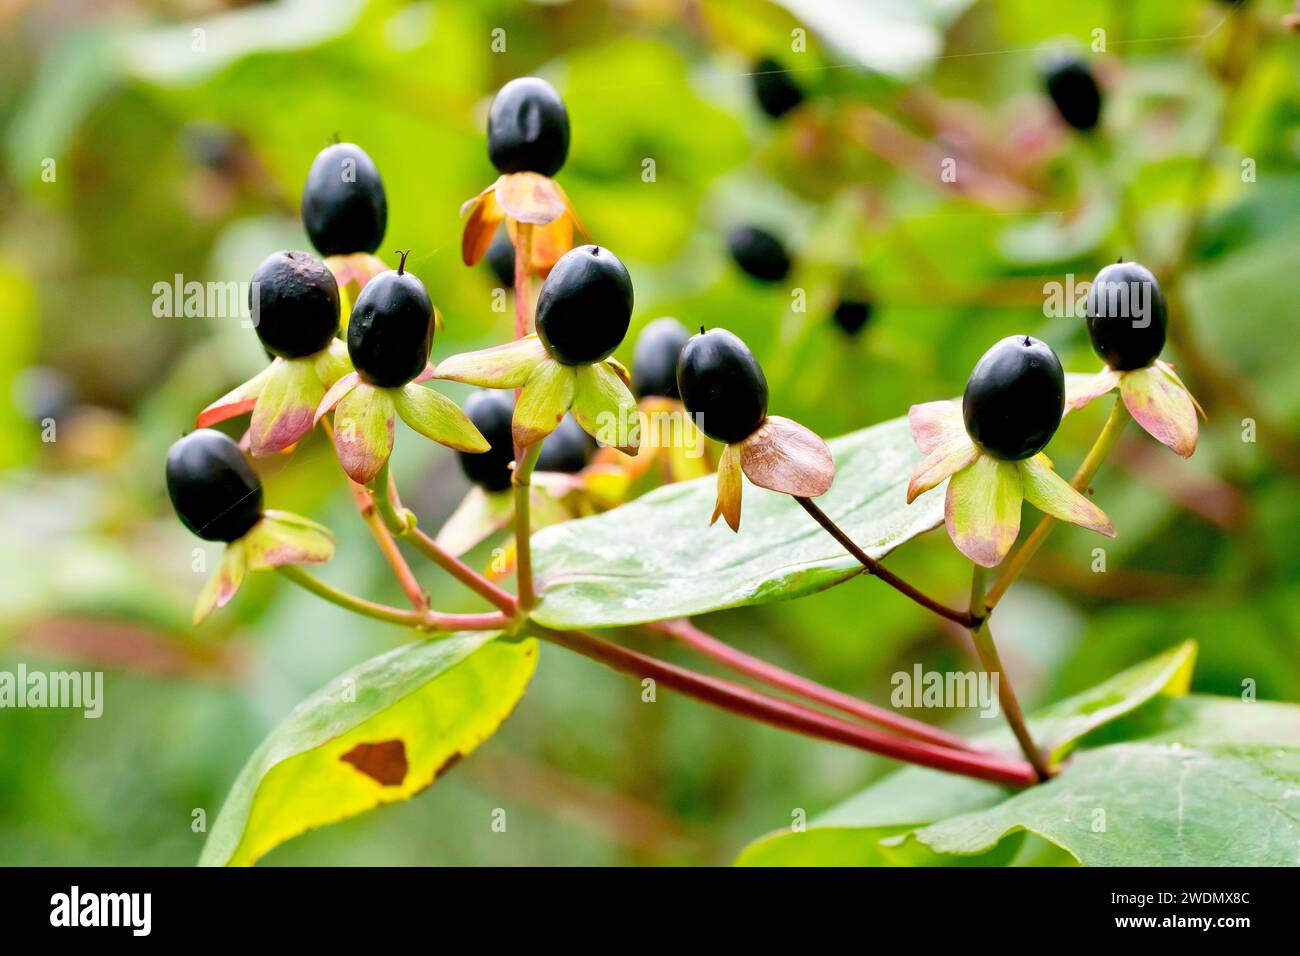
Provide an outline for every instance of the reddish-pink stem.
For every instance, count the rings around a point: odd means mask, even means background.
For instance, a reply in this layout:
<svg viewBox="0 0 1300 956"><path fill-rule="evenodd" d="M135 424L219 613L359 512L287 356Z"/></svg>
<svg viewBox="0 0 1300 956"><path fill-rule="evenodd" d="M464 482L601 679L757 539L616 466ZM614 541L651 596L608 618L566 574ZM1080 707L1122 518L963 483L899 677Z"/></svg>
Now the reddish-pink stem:
<svg viewBox="0 0 1300 956"><path fill-rule="evenodd" d="M1039 781L1032 767L1025 761L994 754L978 754L887 734L723 680L697 673L648 656L587 633L554 631L538 628L537 632L548 640L625 673L652 680L678 692L749 719L814 738L828 740L922 766L1015 787L1029 786Z"/></svg>
<svg viewBox="0 0 1300 956"><path fill-rule="evenodd" d="M716 661L733 670L812 701L893 730L919 740L924 740L946 747L980 753L979 748L960 736L893 712L785 670L766 661L741 652L713 636L702 631L687 619L646 624L646 629L670 636L695 651Z"/></svg>
<svg viewBox="0 0 1300 956"><path fill-rule="evenodd" d="M512 617L517 613L518 604L515 597L491 582L442 548L431 537L416 527L409 534L412 544L433 562L498 608L505 614Z"/></svg>

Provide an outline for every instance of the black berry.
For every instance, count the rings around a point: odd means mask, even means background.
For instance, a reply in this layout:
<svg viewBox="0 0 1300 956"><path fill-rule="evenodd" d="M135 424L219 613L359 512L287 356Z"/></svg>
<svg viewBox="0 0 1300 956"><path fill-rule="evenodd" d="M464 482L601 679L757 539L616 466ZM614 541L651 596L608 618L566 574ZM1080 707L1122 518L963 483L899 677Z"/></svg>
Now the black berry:
<svg viewBox="0 0 1300 956"><path fill-rule="evenodd" d="M256 524L262 515L263 494L260 481L235 442L223 433L210 429L199 429L181 438L172 445L166 459L166 481L171 501L180 520L191 532L206 540L231 542L241 537Z"/></svg>
<svg viewBox="0 0 1300 956"><path fill-rule="evenodd" d="M725 443L738 442L752 434L765 421L768 395L766 379L759 364L744 342L732 333L722 329L714 329L691 337L681 351L677 374L680 395L688 411L696 416L702 430L710 437Z"/></svg>
<svg viewBox="0 0 1300 956"><path fill-rule="evenodd" d="M1092 284L1086 302L1087 326L1094 350L1113 370L1124 371L1144 368L1153 362L1164 346L1167 327L1167 307L1158 283L1150 271L1135 262L1108 265L1098 273Z"/></svg>
<svg viewBox="0 0 1300 956"><path fill-rule="evenodd" d="M538 470L555 472L574 473L581 471L589 462L595 449L595 442L571 416L566 416L559 426L545 439L536 464Z"/></svg>
<svg viewBox="0 0 1300 956"><path fill-rule="evenodd" d="M364 380L376 386L393 388L405 385L422 372L427 364L434 333L433 305L422 281L404 269L407 253L402 253L400 268L384 272L368 281L358 297L349 320L347 343L353 365Z"/></svg>
<svg viewBox="0 0 1300 956"><path fill-rule="evenodd" d="M608 357L622 341L628 329L633 305L633 288L629 274L619 259L607 249L592 244L573 248L558 260L544 282L537 302L536 327L539 336L556 359L564 365L592 364Z"/></svg>
<svg viewBox="0 0 1300 956"><path fill-rule="evenodd" d="M458 452L461 468L468 479L490 492L502 491L511 485L511 464L515 458L512 434L513 400L508 392L484 389L473 393L466 399L463 408L467 416L491 446L483 453Z"/></svg>
<svg viewBox="0 0 1300 956"><path fill-rule="evenodd" d="M784 279L791 269L791 260L785 248L779 239L767 231L751 226L741 226L733 229L728 238L729 253L740 268L755 279L766 282L775 282Z"/></svg>
<svg viewBox="0 0 1300 956"><path fill-rule="evenodd" d="M324 256L364 252L373 253L382 241L387 226L387 203L383 184L375 164L364 150L352 143L336 143L322 150L312 163L303 192L301 214L304 227L314 246Z"/></svg>
<svg viewBox="0 0 1300 956"><path fill-rule="evenodd" d="M779 118L802 103L804 99L803 92L780 62L770 57L764 57L754 64L751 71L755 96L762 110L771 118Z"/></svg>
<svg viewBox="0 0 1300 956"><path fill-rule="evenodd" d="M1065 390L1063 369L1054 351L1043 342L1025 335L1014 335L997 342L979 360L969 378L963 398L963 413L967 432L985 451L1003 460L1021 460L1035 455L1047 444L1059 426L1064 409Z"/></svg>
<svg viewBox="0 0 1300 956"><path fill-rule="evenodd" d="M679 397L677 378L678 360L682 349L690 337L688 330L674 318L659 318L647 326L640 334L635 345L631 375L631 389L636 397L661 396L675 399Z"/></svg>
<svg viewBox="0 0 1300 956"><path fill-rule="evenodd" d="M262 262L254 273L250 293L250 307L253 311L256 332L268 352L287 358L296 358L314 354L324 349L338 332L340 315L340 299L337 284L332 273L320 260L305 252L287 251L274 253Z"/></svg>
<svg viewBox="0 0 1300 956"><path fill-rule="evenodd" d="M515 250L507 231L503 227L497 233L489 247L485 257L488 265L502 287L506 289L513 289L515 264Z"/></svg>
<svg viewBox="0 0 1300 956"><path fill-rule="evenodd" d="M844 298L839 301L832 315L832 319L839 328L848 335L856 335L867 325L871 317L873 308L872 303L864 299L852 298Z"/></svg>
<svg viewBox="0 0 1300 956"><path fill-rule="evenodd" d="M1072 54L1059 54L1048 61L1044 67L1044 81L1048 92L1062 118L1067 124L1080 131L1087 131L1097 127L1102 103L1101 93L1091 69L1087 63Z"/></svg>
<svg viewBox="0 0 1300 956"><path fill-rule="evenodd" d="M568 151L570 131L567 111L559 95L549 83L533 76L511 80L498 92L490 107L487 130L488 151L491 162L503 174L529 171L548 176L554 175L564 164Z"/></svg>

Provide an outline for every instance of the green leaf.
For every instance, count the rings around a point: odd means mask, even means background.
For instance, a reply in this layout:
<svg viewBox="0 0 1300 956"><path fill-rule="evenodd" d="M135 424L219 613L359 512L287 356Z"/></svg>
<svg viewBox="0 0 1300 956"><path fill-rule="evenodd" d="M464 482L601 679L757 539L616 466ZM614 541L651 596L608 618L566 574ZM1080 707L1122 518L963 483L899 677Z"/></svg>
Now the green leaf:
<svg viewBox="0 0 1300 956"><path fill-rule="evenodd" d="M310 829L351 817L380 805L409 798L431 784L437 776L493 733L520 699L536 664L536 642L530 639L515 643L495 640L499 632L467 632L437 640L412 643L358 665L300 703L251 756L231 790L200 856L199 865L249 865L279 844Z"/></svg>
<svg viewBox="0 0 1300 956"><path fill-rule="evenodd" d="M908 767L870 787L812 822L804 833L780 832L758 840L742 853L739 863L753 865L865 865L990 863L1010 858L1027 832L1044 838L1076 861L1088 865L1295 865L1300 827L1300 707L1205 697L1184 698L1196 649L1190 641L1119 674L1095 688L1046 708L1030 720L1036 738L1047 744L1058 761L1077 746L1079 750L1057 777L1045 784L1015 793L991 784ZM985 744L1008 745L1007 732L984 737Z"/></svg>
<svg viewBox="0 0 1300 956"><path fill-rule="evenodd" d="M714 476L660 488L606 513L544 529L533 536L533 558L542 598L532 617L545 626L557 628L594 628L640 623L798 597L854 577L862 568L789 497L750 486L745 491L745 521L738 535L721 523L709 527L717 493ZM878 559L906 541L939 525L943 517L943 490L931 491L908 506L904 498L908 477L920 458L904 419L897 419L830 441L839 479L817 503L867 552Z"/></svg>

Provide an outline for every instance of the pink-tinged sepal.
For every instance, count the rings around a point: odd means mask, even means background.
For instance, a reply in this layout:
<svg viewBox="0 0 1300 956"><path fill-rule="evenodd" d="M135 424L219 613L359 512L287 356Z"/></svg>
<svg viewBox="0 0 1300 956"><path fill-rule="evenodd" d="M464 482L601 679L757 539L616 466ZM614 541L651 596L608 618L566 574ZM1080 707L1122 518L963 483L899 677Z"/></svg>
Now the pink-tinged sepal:
<svg viewBox="0 0 1300 956"><path fill-rule="evenodd" d="M906 501L910 504L923 493L935 487L957 472L971 464L979 453L979 449L963 430L961 436L953 439L933 449L912 474L906 493Z"/></svg>
<svg viewBox="0 0 1300 956"><path fill-rule="evenodd" d="M352 307L361 291L370 280L388 269L387 265L377 257L368 253L355 253L327 257L324 261L334 276L340 293L340 330L345 336Z"/></svg>
<svg viewBox="0 0 1300 956"><path fill-rule="evenodd" d="M1187 458L1193 454L1198 440L1198 429L1196 405L1185 386L1165 363L1157 363L1149 367L1124 373L1120 383L1120 390L1125 406L1139 426L1182 457Z"/></svg>
<svg viewBox="0 0 1300 956"><path fill-rule="evenodd" d="M1055 472L1046 456L1041 453L1019 463L1020 477L1024 499L1044 513L1056 518L1112 537L1116 534L1113 524L1104 511L1068 483Z"/></svg>
<svg viewBox="0 0 1300 956"><path fill-rule="evenodd" d="M399 389L389 390L397 413L412 429L434 441L458 451L473 453L481 453L490 450L490 445L464 412L454 402L430 388L410 383Z"/></svg>
<svg viewBox="0 0 1300 956"><path fill-rule="evenodd" d="M928 455L940 447L966 436L960 401L942 400L912 406L908 413L908 421L913 439L922 452Z"/></svg>
<svg viewBox="0 0 1300 956"><path fill-rule="evenodd" d="M781 493L804 498L816 497L828 491L835 477L835 467L828 446L819 436L801 424L779 416L769 416L757 430L735 446L739 448L742 472L757 486Z"/></svg>
<svg viewBox="0 0 1300 956"><path fill-rule="evenodd" d="M276 359L255 376L224 395L202 410L196 420L196 427L205 427L252 411L263 388L275 372L277 363L285 361L281 359Z"/></svg>
<svg viewBox="0 0 1300 956"><path fill-rule="evenodd" d="M241 538L245 549L247 569L251 571L271 569L287 565L323 563L331 559L334 552L334 535L324 526L289 512L268 509L260 521Z"/></svg>
<svg viewBox="0 0 1300 956"><path fill-rule="evenodd" d="M511 389L523 387L537 366L550 357L538 335L532 334L497 347L450 356L435 367L433 375L437 379L450 380L485 388Z"/></svg>
<svg viewBox="0 0 1300 956"><path fill-rule="evenodd" d="M250 453L255 457L264 457L293 445L312 429L315 419L315 412L325 392L312 357L288 360L278 359L272 365L272 374L264 384L253 409L249 432Z"/></svg>
<svg viewBox="0 0 1300 956"><path fill-rule="evenodd" d="M318 405L314 415L314 421L317 422L335 408L340 401L360 384L360 377L355 371L343 376L329 388Z"/></svg>
<svg viewBox="0 0 1300 956"><path fill-rule="evenodd" d="M986 454L978 454L972 464L952 475L948 487L945 508L945 522L949 535L960 552L975 563L985 567L994 567L1003 560L1015 542L1019 530L1022 499L1022 488L1018 463L996 459Z"/></svg>
<svg viewBox="0 0 1300 956"><path fill-rule="evenodd" d="M213 611L226 605L234 597L243 581L247 568L246 552L243 538L228 544L224 549L218 568L208 580L201 591L195 605L192 616L192 623L196 626L204 621Z"/></svg>
<svg viewBox="0 0 1300 956"><path fill-rule="evenodd" d="M730 444L725 447L719 462L717 477L717 494L715 508L709 523L713 525L721 515L733 532L738 532L740 527L743 484L741 452L738 446Z"/></svg>
<svg viewBox="0 0 1300 956"><path fill-rule="evenodd" d="M1122 373L1117 372L1107 366L1095 376L1083 385L1074 389L1067 389L1066 411L1080 409L1098 398L1119 387Z"/></svg>
<svg viewBox="0 0 1300 956"><path fill-rule="evenodd" d="M358 383L336 404L334 416L334 441L340 462L346 474L357 484L368 485L378 474L390 457L394 442L395 408L389 391L364 383Z"/></svg>

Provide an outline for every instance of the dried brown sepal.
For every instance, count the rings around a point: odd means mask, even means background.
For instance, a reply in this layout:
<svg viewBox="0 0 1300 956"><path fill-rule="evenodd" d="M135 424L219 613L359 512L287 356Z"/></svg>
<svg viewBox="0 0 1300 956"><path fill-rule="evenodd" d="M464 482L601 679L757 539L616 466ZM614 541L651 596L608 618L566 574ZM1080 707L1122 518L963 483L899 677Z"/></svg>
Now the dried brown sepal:
<svg viewBox="0 0 1300 956"><path fill-rule="evenodd" d="M798 497L812 498L823 494L830 488L835 476L835 467L828 446L818 435L796 422L779 416L769 416L761 427L737 445L744 474L757 486Z"/></svg>
<svg viewBox="0 0 1300 956"><path fill-rule="evenodd" d="M735 532L739 531L741 514L742 492L742 474L741 451L738 445L727 445L722 454L717 471L717 498L714 512L710 520L710 527L714 524L719 516L723 517L730 528Z"/></svg>

